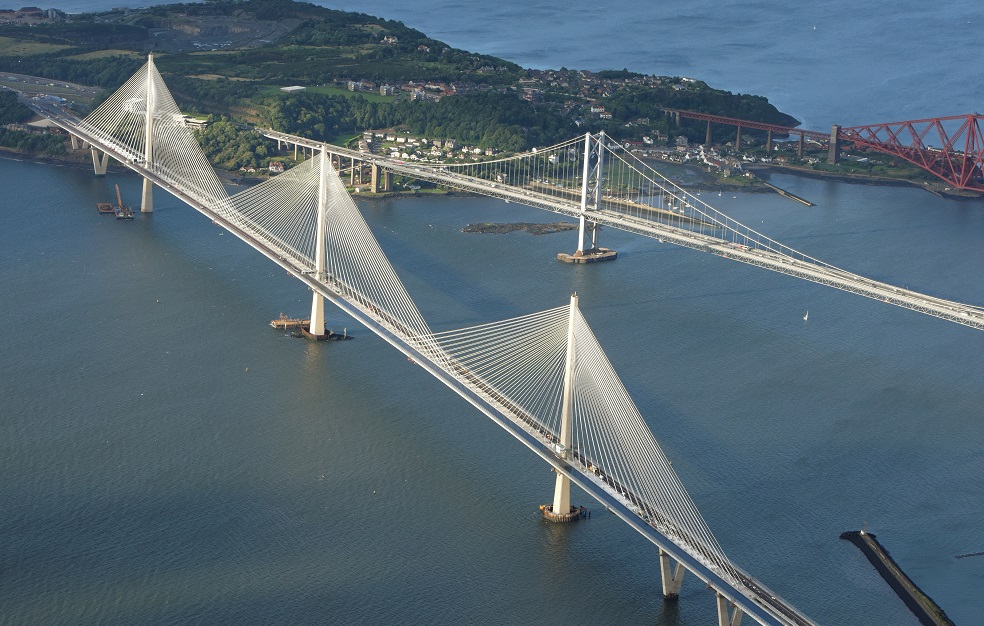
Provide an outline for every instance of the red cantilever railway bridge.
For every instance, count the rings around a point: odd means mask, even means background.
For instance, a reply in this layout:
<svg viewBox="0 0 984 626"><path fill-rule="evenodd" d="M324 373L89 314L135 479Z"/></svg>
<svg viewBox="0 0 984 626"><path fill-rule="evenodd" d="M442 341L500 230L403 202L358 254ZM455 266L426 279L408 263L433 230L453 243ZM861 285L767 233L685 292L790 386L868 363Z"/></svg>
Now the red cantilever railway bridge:
<svg viewBox="0 0 984 626"><path fill-rule="evenodd" d="M740 145L741 129L768 131L770 140L773 133L800 137L800 151L804 140L808 138L828 143L835 142L830 152L834 161L840 142L851 142L856 146L884 153L901 158L935 175L956 188L969 191L984 192L984 135L980 126L984 115L973 114L848 127L834 126L829 133L796 128L689 111L664 109L666 113L682 118L707 121L709 140L711 123L738 127L738 139L736 144Z"/></svg>

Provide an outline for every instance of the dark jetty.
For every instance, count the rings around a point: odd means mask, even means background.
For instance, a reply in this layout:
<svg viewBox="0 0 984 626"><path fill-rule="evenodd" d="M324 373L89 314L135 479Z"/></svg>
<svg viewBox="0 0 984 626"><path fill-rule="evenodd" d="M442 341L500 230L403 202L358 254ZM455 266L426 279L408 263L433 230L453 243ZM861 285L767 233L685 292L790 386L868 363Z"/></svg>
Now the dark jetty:
<svg viewBox="0 0 984 626"><path fill-rule="evenodd" d="M849 541L858 547L890 586L925 626L954 626L953 622L947 617L944 611L907 576L877 540L876 535L862 531L846 531L839 537Z"/></svg>
<svg viewBox="0 0 984 626"><path fill-rule="evenodd" d="M578 229L578 225L567 222L558 222L556 223L483 223L469 224L462 229L462 232L472 233L500 234L518 231L525 231L535 235L541 235Z"/></svg>

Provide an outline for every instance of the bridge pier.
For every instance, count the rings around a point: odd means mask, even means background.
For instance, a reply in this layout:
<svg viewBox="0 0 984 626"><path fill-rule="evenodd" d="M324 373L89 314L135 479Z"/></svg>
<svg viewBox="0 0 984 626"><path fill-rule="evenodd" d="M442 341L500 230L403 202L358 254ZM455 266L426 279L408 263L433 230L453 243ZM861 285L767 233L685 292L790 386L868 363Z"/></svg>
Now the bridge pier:
<svg viewBox="0 0 984 626"><path fill-rule="evenodd" d="M724 596L716 591L716 595L718 614L718 626L740 626L741 621L744 614L740 607L736 606L732 603Z"/></svg>
<svg viewBox="0 0 984 626"><path fill-rule="evenodd" d="M90 151L92 159L95 176L105 176L109 160L109 154L105 152L101 152L96 148L90 145Z"/></svg>
<svg viewBox="0 0 984 626"><path fill-rule="evenodd" d="M682 563L675 562L670 555L663 550L659 548L659 555L663 595L665 600L670 601L675 601L679 599L679 594L686 569Z"/></svg>
<svg viewBox="0 0 984 626"><path fill-rule="evenodd" d="M712 124L710 120L707 121L704 146L709 149L712 144Z"/></svg>
<svg viewBox="0 0 984 626"><path fill-rule="evenodd" d="M739 126L737 126L737 132L735 144L735 150L738 151L741 149L741 134L742 128L739 124Z"/></svg>
<svg viewBox="0 0 984 626"><path fill-rule="evenodd" d="M153 184L151 180L147 178L143 178L143 183L141 201L141 213L148 213L153 212Z"/></svg>
<svg viewBox="0 0 984 626"><path fill-rule="evenodd" d="M382 170L378 164L373 163L370 167L371 173L371 187L372 193L387 192L392 190L392 172Z"/></svg>
<svg viewBox="0 0 984 626"><path fill-rule="evenodd" d="M840 151L839 138L840 125L832 125L830 138L827 163L833 165L839 162Z"/></svg>
<svg viewBox="0 0 984 626"><path fill-rule="evenodd" d="M802 159L804 150L805 138L804 134L800 134L798 142L798 151L797 149L798 158Z"/></svg>
<svg viewBox="0 0 984 626"><path fill-rule="evenodd" d="M773 134L772 130L767 130L767 142L766 149L769 154L771 154L773 147Z"/></svg>

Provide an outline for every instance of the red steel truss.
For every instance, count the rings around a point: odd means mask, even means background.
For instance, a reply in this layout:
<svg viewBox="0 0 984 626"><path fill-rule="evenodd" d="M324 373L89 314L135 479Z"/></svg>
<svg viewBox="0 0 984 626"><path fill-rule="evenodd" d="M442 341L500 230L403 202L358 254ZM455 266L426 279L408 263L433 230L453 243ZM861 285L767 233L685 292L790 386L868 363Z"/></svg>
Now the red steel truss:
<svg viewBox="0 0 984 626"><path fill-rule="evenodd" d="M840 140L851 141L856 145L899 157L930 172L959 189L984 192L984 139L981 129L982 114L965 115L844 128L837 134ZM951 128L951 133L944 128L944 124Z"/></svg>

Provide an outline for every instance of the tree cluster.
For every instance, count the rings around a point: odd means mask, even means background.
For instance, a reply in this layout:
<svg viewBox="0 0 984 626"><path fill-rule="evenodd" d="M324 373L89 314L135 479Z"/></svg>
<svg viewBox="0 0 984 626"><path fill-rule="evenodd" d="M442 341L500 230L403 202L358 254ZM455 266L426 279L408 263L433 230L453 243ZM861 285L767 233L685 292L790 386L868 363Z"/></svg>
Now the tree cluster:
<svg viewBox="0 0 984 626"><path fill-rule="evenodd" d="M488 92L446 97L437 102L409 101L402 100L392 103L370 102L360 97L350 98L309 93L278 97L269 105L266 122L276 129L321 140L328 140L343 134L398 126L416 135L438 138L452 138L462 143L508 151L520 151L534 146L552 143L568 138L576 132L573 123L558 113L538 108L510 93Z"/></svg>
<svg viewBox="0 0 984 626"><path fill-rule="evenodd" d="M0 90L0 125L23 122L31 118L32 114L31 110L19 102L16 93L12 91Z"/></svg>
<svg viewBox="0 0 984 626"><path fill-rule="evenodd" d="M0 145L27 153L38 154L63 155L67 153L64 136L44 133L38 133L10 130L0 127Z"/></svg>
<svg viewBox="0 0 984 626"><path fill-rule="evenodd" d="M229 120L221 119L210 123L207 128L197 133L199 141L210 162L220 169L237 170L243 167L259 168L268 166L268 142L255 131L242 130Z"/></svg>

